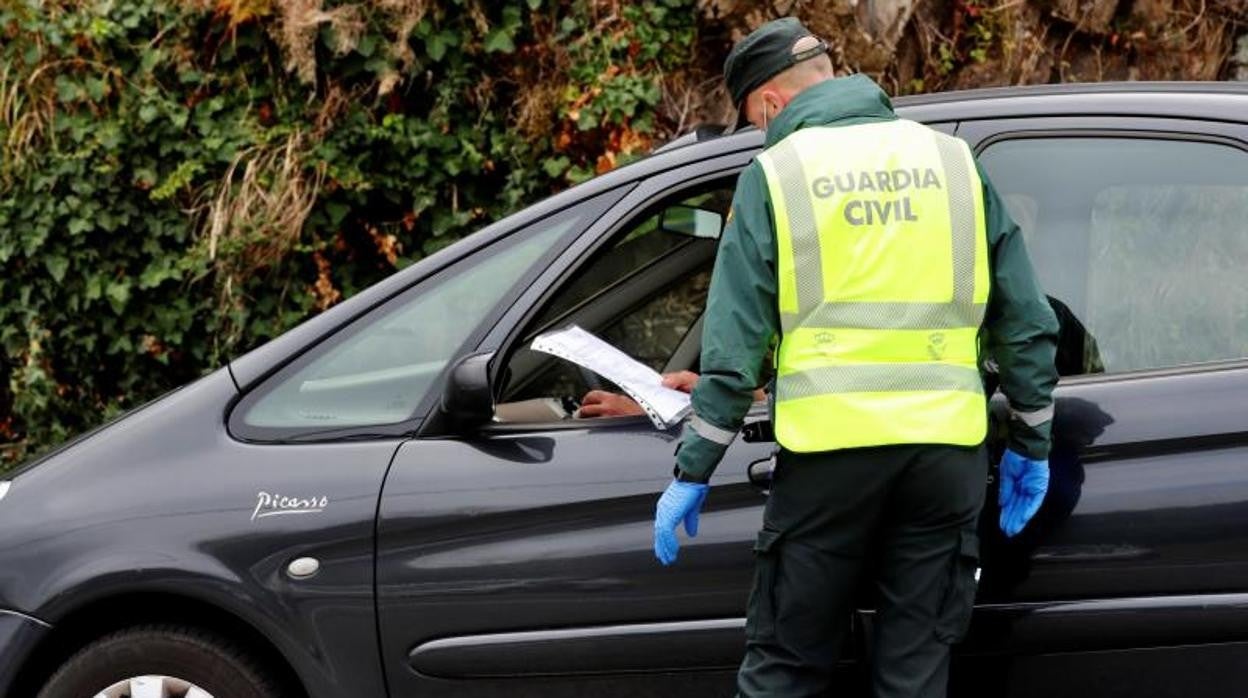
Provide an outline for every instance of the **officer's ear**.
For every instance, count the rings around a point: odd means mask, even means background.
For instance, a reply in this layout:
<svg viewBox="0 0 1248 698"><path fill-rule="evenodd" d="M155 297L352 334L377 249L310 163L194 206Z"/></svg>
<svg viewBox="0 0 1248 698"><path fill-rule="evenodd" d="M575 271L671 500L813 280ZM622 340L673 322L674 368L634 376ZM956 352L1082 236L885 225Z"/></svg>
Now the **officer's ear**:
<svg viewBox="0 0 1248 698"><path fill-rule="evenodd" d="M745 110L747 120L754 126L761 129L765 129L769 108L762 91L760 90L749 94L741 107Z"/></svg>
<svg viewBox="0 0 1248 698"><path fill-rule="evenodd" d="M782 103L781 96L778 91L771 89L762 89L759 94L760 114L765 109L770 116L774 118L775 114L782 108Z"/></svg>
<svg viewBox="0 0 1248 698"><path fill-rule="evenodd" d="M779 113L787 104L791 98L785 94L783 90L777 89L766 89L760 93L760 100L765 107L769 121L774 121Z"/></svg>

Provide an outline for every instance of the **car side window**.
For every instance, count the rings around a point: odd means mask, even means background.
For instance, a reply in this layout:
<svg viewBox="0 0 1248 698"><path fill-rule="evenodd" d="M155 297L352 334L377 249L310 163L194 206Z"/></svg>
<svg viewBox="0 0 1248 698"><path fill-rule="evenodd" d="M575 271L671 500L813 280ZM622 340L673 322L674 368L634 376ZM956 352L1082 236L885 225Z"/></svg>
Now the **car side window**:
<svg viewBox="0 0 1248 698"><path fill-rule="evenodd" d="M1242 261L1248 254L1248 152L1228 143L1178 138L1107 136L1020 137L993 142L978 157L1025 236L1028 251L1043 289L1086 328L1082 373L1100 368L1111 373L1161 368L1248 357L1248 275L1243 274Z"/></svg>
<svg viewBox="0 0 1248 698"><path fill-rule="evenodd" d="M647 213L618 233L608 246L575 272L543 307L526 332L530 336L555 327L577 324L658 371L662 370L693 328L705 305L718 237L731 202L732 190L723 182L713 189L668 201ZM501 399L506 402L545 398L579 399L588 389L599 387L612 389L568 362L523 347L508 360L508 380Z"/></svg>
<svg viewBox="0 0 1248 698"><path fill-rule="evenodd" d="M407 420L468 337L541 256L582 223L592 211L582 206L555 216L477 252L406 293L407 298L368 318L358 330L348 330L341 341L334 340L317 355L288 367L251 405L243 404L243 425L263 429L303 429L334 430L345 427L390 424Z"/></svg>

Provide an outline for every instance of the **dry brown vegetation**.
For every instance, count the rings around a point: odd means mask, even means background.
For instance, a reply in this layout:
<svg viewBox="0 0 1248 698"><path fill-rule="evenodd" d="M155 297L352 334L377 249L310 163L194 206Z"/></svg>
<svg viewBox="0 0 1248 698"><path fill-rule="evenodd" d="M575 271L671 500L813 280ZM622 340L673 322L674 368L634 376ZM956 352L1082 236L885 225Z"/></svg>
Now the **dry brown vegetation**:
<svg viewBox="0 0 1248 698"><path fill-rule="evenodd" d="M953 0L847 0L815 1L698 0L703 46L699 78L713 78L727 46L767 20L792 14L829 42L834 62L840 72L866 72L895 94L1029 84L1134 80L1208 80L1233 79L1239 66L1234 58L1237 38L1248 34L1248 0L991 0L984 2ZM697 82L701 118L722 121L729 111L719 86ZM672 122L687 121L690 101L676 98L668 109ZM678 96L688 92L689 79L669 90ZM1248 73L1248 48L1241 59Z"/></svg>

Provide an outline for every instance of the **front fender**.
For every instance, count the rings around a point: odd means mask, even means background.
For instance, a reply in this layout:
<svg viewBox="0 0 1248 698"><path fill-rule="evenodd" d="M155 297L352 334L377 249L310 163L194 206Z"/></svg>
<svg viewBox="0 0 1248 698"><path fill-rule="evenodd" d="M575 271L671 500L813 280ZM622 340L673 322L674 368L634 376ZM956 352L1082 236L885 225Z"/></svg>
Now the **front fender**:
<svg viewBox="0 0 1248 698"><path fill-rule="evenodd" d="M77 633L85 630L78 625L105 615L114 627L131 619L136 623L183 621L189 608L200 609L192 616L209 619L212 626L227 625L215 614L222 613L255 631L284 659L313 698L386 695L378 673L371 590L366 583L329 593L338 601L326 610L324 587L301 586L278 572L279 559L265 560L255 566L256 577L244 580L209 556L183 556L173 568L167 556L153 554L131 557L117 553L93 558L67 574L47 589L49 602L37 608L37 616L48 621L41 629ZM123 560L133 560L132 567L115 566ZM329 625L338 628L338 633L324 632ZM31 641L39 642L42 632Z"/></svg>
<svg viewBox="0 0 1248 698"><path fill-rule="evenodd" d="M48 634L52 628L48 623L29 615L10 610L0 609L0 696L11 695L12 686L18 672L34 649Z"/></svg>
<svg viewBox="0 0 1248 698"><path fill-rule="evenodd" d="M240 442L227 433L223 419L238 392L227 372L219 371L13 477L11 488L0 505L0 608L10 608L61 626L89 616L103 604L140 599L145 595L177 595L232 615L264 637L290 664L314 698L339 698L384 695L373 593L375 517L382 480L400 439L342 443L269 445ZM159 622L139 600L138 605L103 610L111 620L132 615ZM288 575L290 562L307 556L319 560L319 570L310 577ZM316 505L285 506L286 501Z"/></svg>

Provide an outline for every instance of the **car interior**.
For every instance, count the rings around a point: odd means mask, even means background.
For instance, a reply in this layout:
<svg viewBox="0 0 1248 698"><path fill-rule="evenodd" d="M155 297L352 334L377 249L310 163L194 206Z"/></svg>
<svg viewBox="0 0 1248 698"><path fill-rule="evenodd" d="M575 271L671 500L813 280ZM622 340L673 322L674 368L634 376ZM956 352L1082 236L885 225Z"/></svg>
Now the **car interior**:
<svg viewBox="0 0 1248 698"><path fill-rule="evenodd" d="M574 325L589 331L660 373L698 368L701 324L718 242L731 204L732 190L722 184L666 201L641 215L574 272L525 330L518 350L508 357L495 419L504 422L548 422L572 418L582 396L591 390L619 391L606 380L570 362L529 348L534 338L548 331Z"/></svg>
<svg viewBox="0 0 1248 698"><path fill-rule="evenodd" d="M995 142L979 158L1024 234L1028 252L1042 287L1084 325L1100 351L1086 360L1080 373L1137 371L1240 358L1247 331L1245 321L1245 277L1238 265L1248 240L1243 222L1248 202L1242 182L1243 152L1228 145L1183 139L1065 136L1058 138L1020 138Z"/></svg>

